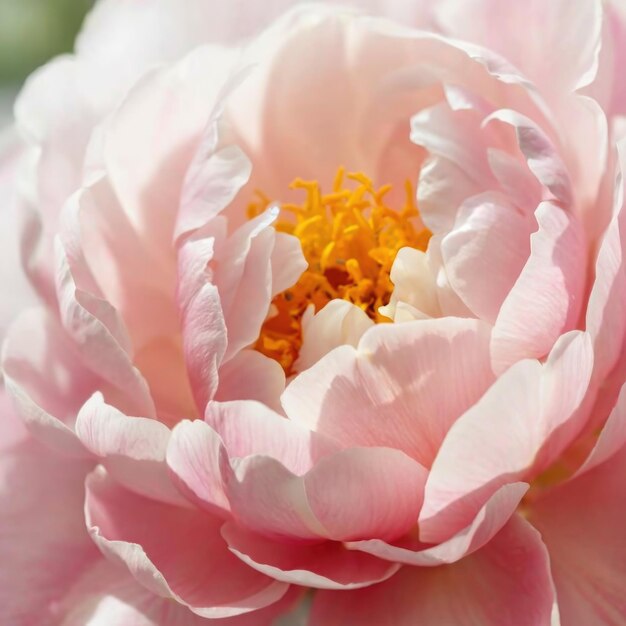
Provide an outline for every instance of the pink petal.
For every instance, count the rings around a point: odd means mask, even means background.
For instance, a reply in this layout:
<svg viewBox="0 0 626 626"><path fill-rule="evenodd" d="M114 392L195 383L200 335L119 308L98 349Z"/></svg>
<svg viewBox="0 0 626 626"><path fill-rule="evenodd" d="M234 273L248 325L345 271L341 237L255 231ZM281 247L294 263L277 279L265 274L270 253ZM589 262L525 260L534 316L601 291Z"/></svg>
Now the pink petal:
<svg viewBox="0 0 626 626"><path fill-rule="evenodd" d="M540 183L528 168L518 157L498 148L489 148L487 154L490 167L502 190L513 204L525 211L530 207L537 207L542 197L542 187Z"/></svg>
<svg viewBox="0 0 626 626"><path fill-rule="evenodd" d="M529 360L519 362L502 375L477 404L465 413L450 430L434 462L427 482L424 506L420 514L420 537L423 541L435 543L446 539L471 522L479 509L500 486L535 475L555 460L581 428L576 411L585 395L592 368L592 351L588 336L578 330L562 337L556 344L545 365Z"/></svg>
<svg viewBox="0 0 626 626"><path fill-rule="evenodd" d="M22 420L17 417L11 399L4 386L0 386L0 453L6 450L9 450L21 442L31 438Z"/></svg>
<svg viewBox="0 0 626 626"><path fill-rule="evenodd" d="M134 229L147 247L157 253L169 252L169 262L174 264L174 250L172 244L178 207L184 180L212 110L219 96L223 78L227 77L231 68L229 50L201 46L176 63L147 73L133 85L122 103L108 120L103 132L102 145L103 167L120 204ZM214 68L214 72L206 72L206 66Z"/></svg>
<svg viewBox="0 0 626 626"><path fill-rule="evenodd" d="M348 541L372 537L389 539L401 536L414 526L423 500L423 490L428 472L412 459L400 451L382 448L356 448L345 450L321 460L304 478L307 498L312 511L331 538L341 541Z"/></svg>
<svg viewBox="0 0 626 626"><path fill-rule="evenodd" d="M172 294L175 288L175 266L171 255L155 250L137 231L124 211L111 186L110 180L99 172L93 181L64 207L61 235L68 257L80 254L100 292L100 297L107 300L116 310L123 321L135 351L139 352L148 344L165 336L172 337L179 333L179 321L175 304ZM88 288L75 273L76 282L80 283L82 289L98 295L94 288ZM72 271L78 271L74 262Z"/></svg>
<svg viewBox="0 0 626 626"><path fill-rule="evenodd" d="M102 463L114 479L127 488L141 495L171 504L184 505L185 501L170 482L165 461L165 455L170 432L166 426L156 420L139 417L129 417L111 406L105 404L101 394L96 394L85 403L79 412L76 423L76 433L85 446L94 454L102 458Z"/></svg>
<svg viewBox="0 0 626 626"><path fill-rule="evenodd" d="M323 589L355 589L369 586L387 579L398 570L398 564L385 562L362 553L348 551L338 542L328 542L308 544L274 541L246 530L229 521L222 529L222 534L227 542L231 551L251 567L276 579L308 587Z"/></svg>
<svg viewBox="0 0 626 626"><path fill-rule="evenodd" d="M270 605L280 599L287 591L287 586L261 575L244 565L229 552L219 533L221 521L207 514L189 509L170 506L138 496L117 485L100 469L91 474L87 482L86 514L88 527L95 542L107 556L117 562L124 563L137 581L153 592L165 598L172 598L202 617L220 618L238 615Z"/></svg>
<svg viewBox="0 0 626 626"><path fill-rule="evenodd" d="M422 503L422 490L426 477L425 469L400 451L382 448L353 448L322 458L304 477L297 477L272 458L257 456L233 461L233 475L225 477L226 491L235 519L254 531L272 536L306 539L326 538L338 541L345 541L372 538L392 539L401 536L414 526Z"/></svg>
<svg viewBox="0 0 626 626"><path fill-rule="evenodd" d="M403 25L354 17L343 7L302 6L287 14L262 36L249 51L249 58L258 65L229 100L225 113L254 164L248 191L250 196L255 187L262 187L270 196L289 203L294 196L284 192L288 184L295 176L331 182L337 163L348 163L350 168L371 172L376 180L391 182L401 191L404 182L418 171L426 152L412 145L406 134L406 120L417 112L434 105L441 99L440 81L473 85L486 95L500 98L503 86L479 63L465 46L444 40L424 31L410 31ZM377 9L385 13L414 16L420 12L415 4L390 7L388 3L376 2ZM249 102L262 100L267 93L272 93L272 105L258 110L258 115L250 116ZM443 119L432 134L433 139L444 135L450 125ZM303 65L312 68L304 81L299 69ZM429 5L420 17L424 18L431 12ZM317 49L319 54L311 58L310 49ZM241 211L245 206L243 198L238 206Z"/></svg>
<svg viewBox="0 0 626 626"><path fill-rule="evenodd" d="M157 412L157 419L171 428L183 418L197 418L200 413L194 398L185 361L183 343L178 331L171 335L165 335L155 339L146 344L136 353L134 361L136 366L149 384L151 395L154 401Z"/></svg>
<svg viewBox="0 0 626 626"><path fill-rule="evenodd" d="M626 507L626 454L623 448L617 455L579 477L546 493L530 508L530 519L541 533L550 552L551 566L556 587L562 623L571 626L586 626L592 624L621 624L626 613L624 590L626 583L626 544L624 540L624 511Z"/></svg>
<svg viewBox="0 0 626 626"><path fill-rule="evenodd" d="M233 461L233 470L229 472L223 471L224 488L235 520L241 525L261 534L280 540L317 540L325 538L325 530L315 516L309 505L303 480L286 469L284 465L272 458L263 456L254 456Z"/></svg>
<svg viewBox="0 0 626 626"><path fill-rule="evenodd" d="M614 45L604 45L601 51L600 74L604 66L611 75L607 77L608 87L612 92L612 98L611 105L602 107L614 115L623 115L626 111L626 89L615 76L619 76L623 66L620 60L625 58L626 32L626 13L620 2L613 0L606 6L605 19L610 36L606 35L607 39L611 39ZM613 57L613 63L602 64L602 57L603 53L608 57ZM602 78L598 76L597 83ZM602 101L597 96L595 100Z"/></svg>
<svg viewBox="0 0 626 626"><path fill-rule="evenodd" d="M577 204L575 208L588 219L587 233L592 237L602 229L597 226L604 227L605 219L610 216L611 200L609 190L608 201L602 197L605 192L604 182L611 169L609 162L613 146L611 123L607 116L607 111L594 99L585 94L567 98L555 107L559 118L557 127L560 131L564 145L562 149L563 158L569 171ZM575 133L567 131L571 128L577 128ZM603 43L603 49L606 44L606 39Z"/></svg>
<svg viewBox="0 0 626 626"><path fill-rule="evenodd" d="M75 456L88 456L87 452L74 433L73 428L76 415L81 405L97 389L98 379L83 366L74 346L56 320L42 309L33 309L23 313L10 329L3 350L3 370L7 390L14 400L18 413L33 435L58 452ZM49 372L55 372L57 376L51 376Z"/></svg>
<svg viewBox="0 0 626 626"><path fill-rule="evenodd" d="M422 110L411 119L411 140L418 145L425 147L429 153L445 158L461 168L467 176L477 183L482 190L490 188L494 181L486 158L485 139L480 123L479 117L475 111L468 110L454 111L447 102L442 102L432 107ZM427 225L429 224L426 214L424 216Z"/></svg>
<svg viewBox="0 0 626 626"><path fill-rule="evenodd" d="M226 241L226 224L223 218L215 218L192 238L181 245L179 259L179 303L182 311L185 352L197 405L202 410L217 392L219 367L236 357L238 353L256 340L269 310L271 297L282 284L293 284L304 268L301 250L294 254L293 241L280 238L271 226L277 217L277 210L271 209L241 226ZM272 388L260 389L263 380L252 385L253 392L276 403L275 393L284 380L275 367L261 360L246 357L253 369L264 367L273 381ZM237 367L234 363L225 373L226 380L220 395L221 399L251 398L250 392L233 380L233 373ZM280 268L286 262L292 263L289 269Z"/></svg>
<svg viewBox="0 0 626 626"><path fill-rule="evenodd" d="M211 283L207 267L214 257L217 240L225 236L226 225L224 220L214 220L211 224L211 233L204 233L202 238L189 240L180 248L178 260L179 264L178 296L183 334L183 348L191 386L199 411L203 412L207 403L215 394L219 382L218 371L227 347L226 325L218 291L215 285Z"/></svg>
<svg viewBox="0 0 626 626"><path fill-rule="evenodd" d="M362 551L393 562L416 566L436 566L455 562L481 548L497 534L514 513L528 487L527 483L513 483L504 486L497 490L480 510L470 525L446 541L431 547L419 542L416 537L409 537L392 544L376 539L345 544L350 549Z"/></svg>
<svg viewBox="0 0 626 626"><path fill-rule="evenodd" d="M594 281L589 298L586 316L586 328L593 338L595 356L594 379L603 380L616 363L623 348L626 332L626 320L622 313L626 306L626 277L624 251L626 244L626 210L624 210L624 192L622 174L618 167L615 177L615 188L613 202L613 215L601 241L596 260Z"/></svg>
<svg viewBox="0 0 626 626"><path fill-rule="evenodd" d="M49 63L32 74L16 101L15 109L16 125L23 137L28 137L32 147L28 156L29 163L22 171L26 188L19 193L20 212L28 221L22 248L27 274L42 297L48 302L54 303L54 269L50 264L53 253L53 240L58 231L58 219L64 204L70 195L80 187L86 148L94 126L108 111L119 95L119 87L108 77L96 72L81 60L67 55Z"/></svg>
<svg viewBox="0 0 626 626"><path fill-rule="evenodd" d="M435 155L431 155L424 163L419 175L419 182L417 186L417 199L421 214L426 225L433 233L448 233L453 227L455 222L458 209L466 199L484 191L484 187L467 175L467 171L461 166L447 158Z"/></svg>
<svg viewBox="0 0 626 626"><path fill-rule="evenodd" d="M223 480L232 479L232 471L228 460L260 454L273 456L281 462L274 462L289 480L293 476L290 471L300 474L307 472L318 459L334 451L335 447L321 436L275 413L261 403L240 401L227 403L214 402L209 405L206 418L208 423L184 421L175 426L167 452L167 462L183 492L197 503L223 516L227 516L230 510L230 504L224 491Z"/></svg>
<svg viewBox="0 0 626 626"><path fill-rule="evenodd" d="M519 277L503 304L495 324L492 339L492 354L497 370L501 372L521 358L541 358L546 355L562 333L575 327L580 311L585 282L586 264L585 246L579 222L556 205L548 202L542 202L535 214L540 229L531 237L531 254Z"/></svg>
<svg viewBox="0 0 626 626"><path fill-rule="evenodd" d="M500 54L511 62L542 89L550 93L560 94L564 91L573 91L590 83L596 74L602 21L601 4L591 0L584 0L574 7L572 3L562 0L546 3L539 0L514 0L504 6L496 0L447 0L437 5L435 12L438 21L447 34L480 44ZM546 59L541 51L550 50L550 58ZM533 38L526 36L532 31Z"/></svg>
<svg viewBox="0 0 626 626"><path fill-rule="evenodd" d="M62 323L67 333L72 339L86 367L119 390L123 395L125 407L129 410L151 417L155 416L155 408L147 383L138 370L133 365L131 344L122 321L113 307L98 295L84 289L92 286L85 279L87 274L83 259L70 257L63 245L59 244L57 248L57 261L56 282ZM76 275L81 282L77 283Z"/></svg>
<svg viewBox="0 0 626 626"><path fill-rule="evenodd" d="M237 352L253 343L257 339L263 323L267 316L273 292L273 277L271 260L274 252L276 234L272 226L278 216L278 209L274 207L269 209L263 214L241 226L215 254L213 281L218 288L228 334L228 343L225 360L233 357ZM301 272L299 267L294 278L294 283Z"/></svg>
<svg viewBox="0 0 626 626"><path fill-rule="evenodd" d="M236 145L220 146L220 135L219 120L222 104L218 103L217 108L212 113L211 118L185 177L183 185L180 209L177 219L174 238L178 241L186 234L201 228L226 209L249 180L251 173L251 163L245 153ZM227 83L221 96L225 97L233 86Z"/></svg>
<svg viewBox="0 0 626 626"><path fill-rule="evenodd" d="M34 304L35 300L32 288L28 283L20 262L19 243L16 234L23 222L15 196L16 192L18 167L24 156L23 150L19 145L17 134L13 130L4 131L0 142L0 193L3 203L0 209L0 282L3 286L3 297L0 303L0 343L10 324L20 311Z"/></svg>
<svg viewBox="0 0 626 626"><path fill-rule="evenodd" d="M244 0L234 0L226 4L210 6L203 0L186 0L184 7L174 0L162 0L154 5L129 5L123 0L105 0L98 3L88 18L78 41L78 51L89 58L101 58L115 66L131 59L138 69L174 60L187 51L207 43L231 44L248 38L256 34L283 12L293 6L291 0L269 0L262 8L249 4ZM379 0L359 1L355 4L376 7L382 11L388 9L387 5L380 7ZM407 14L416 19L421 15L412 5L404 10L403 16ZM119 33L115 42L110 42L109 32ZM141 37L137 37L138 29L146 28ZM392 8L397 12L402 11L402 6Z"/></svg>
<svg viewBox="0 0 626 626"><path fill-rule="evenodd" d="M506 197L493 193L486 193L469 199L460 207L455 228L442 240L442 253L446 271L451 286L475 315L491 324L495 323L502 304L520 274L529 256L529 238L533 228L532 222L507 201Z"/></svg>
<svg viewBox="0 0 626 626"><path fill-rule="evenodd" d="M61 599L84 569L99 557L85 529L83 512L84 490L84 478L94 464L88 460L73 460L57 456L32 438L28 438L3 450L0 459L0 552L2 559L0 566L0 619L4 625L35 626L51 623L53 606ZM2 422L10 417L4 413L0 417Z"/></svg>
<svg viewBox="0 0 626 626"><path fill-rule="evenodd" d="M579 469L576 475L582 474L603 463L609 459L620 450L626 443L626 383L621 388L617 401L605 423L603 426L595 446L583 464Z"/></svg>
<svg viewBox="0 0 626 626"><path fill-rule="evenodd" d="M212 402L207 408L205 420L219 435L231 458L241 458L256 455L270 456L279 461L291 472L298 475L306 473L322 458L336 451L336 445L320 434L310 430L301 424L287 419L260 403L249 401L224 402Z"/></svg>
<svg viewBox="0 0 626 626"><path fill-rule="evenodd" d="M554 600L548 555L537 532L521 518L515 516L494 539L481 550L453 565L435 568L405 567L388 581L367 589L347 592L327 591L318 592L314 599L310 626L343 626L347 624L358 624L362 626L413 626L417 624L467 626L550 626Z"/></svg>
<svg viewBox="0 0 626 626"><path fill-rule="evenodd" d="M241 351L221 367L219 373L219 386L214 397L215 401L223 402L235 400L255 400L277 411L281 411L280 397L285 388L285 373L279 363L254 350L245 349Z"/></svg>
<svg viewBox="0 0 626 626"><path fill-rule="evenodd" d="M496 183L487 160L486 139L480 124L482 118L473 111L453 111L447 103L443 102L432 107L422 110L411 119L411 142L423 147L433 156L420 176L420 183L418 187L418 200L420 211L426 225L436 234L449 231L453 227L459 206L466 199L488 189L496 189ZM450 180L454 181L454 185L450 185Z"/></svg>
<svg viewBox="0 0 626 626"><path fill-rule="evenodd" d="M227 517L230 511L230 505L224 491L222 481L222 467L228 465L228 457L222 441L214 430L200 420L192 421L185 420L179 423L172 432L166 454L167 464L172 473L175 483L184 494L200 506L215 514Z"/></svg>
<svg viewBox="0 0 626 626"><path fill-rule="evenodd" d="M289 593L282 599L268 608L231 618L212 620L208 622L203 618L194 614L185 606L154 594L136 582L123 567L100 558L78 581L56 609L56 615L63 619L62 626L108 626L112 624L127 626L205 626L209 624L213 626L271 626L274 618L287 610L297 597L295 593Z"/></svg>
<svg viewBox="0 0 626 626"><path fill-rule="evenodd" d="M489 329L476 320L446 318L393 325L378 325L364 334L357 349L347 346L335 349L311 368L294 379L283 394L283 406L290 417L336 440L344 446L386 446L400 449L426 467L430 465L448 429L460 414L479 399L493 379L488 354ZM454 371L454 385L450 375Z"/></svg>
<svg viewBox="0 0 626 626"><path fill-rule="evenodd" d="M572 183L567 169L553 141L535 121L511 109L501 109L491 114L482 124L486 126L495 121L511 126L515 131L519 148L526 159L529 168L539 182L547 188L553 195L554 199L561 202L566 206L571 205L573 200L572 193Z"/></svg>

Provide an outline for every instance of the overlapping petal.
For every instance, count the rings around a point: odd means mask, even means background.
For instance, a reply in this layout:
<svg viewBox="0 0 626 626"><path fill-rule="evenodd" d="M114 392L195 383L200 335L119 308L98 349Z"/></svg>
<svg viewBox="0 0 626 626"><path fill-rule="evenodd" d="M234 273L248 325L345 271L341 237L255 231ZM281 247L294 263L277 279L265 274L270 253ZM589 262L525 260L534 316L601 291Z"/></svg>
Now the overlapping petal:
<svg viewBox="0 0 626 626"><path fill-rule="evenodd" d="M283 397L283 405L290 418L305 424L347 446L390 446L403 451L428 468L448 429L459 415L479 398L493 380L488 347L489 329L478 321L448 318L372 328L363 336L357 348L345 346L336 349L294 380L288 387ZM446 387L446 393L439 392Z"/></svg>
<svg viewBox="0 0 626 626"><path fill-rule="evenodd" d="M352 622L368 626L407 626L418 623L468 625L475 623L503 626L549 626L555 601L551 580L548 554L537 532L526 521L516 517L482 550L455 565L433 568L406 567L389 580L372 588L348 592L326 591L318 593L315 598L310 622L312 626L337 626Z"/></svg>
<svg viewBox="0 0 626 626"><path fill-rule="evenodd" d="M243 565L227 548L219 533L221 520L203 512L164 504L136 495L113 482L103 470L97 470L88 479L86 504L87 522L92 537L101 550L110 558L125 565L138 582L158 596L175 599L202 617L219 618L234 616L267 606L280 599L287 592L287 585L272 580ZM159 524L150 524L153 519L159 519Z"/></svg>

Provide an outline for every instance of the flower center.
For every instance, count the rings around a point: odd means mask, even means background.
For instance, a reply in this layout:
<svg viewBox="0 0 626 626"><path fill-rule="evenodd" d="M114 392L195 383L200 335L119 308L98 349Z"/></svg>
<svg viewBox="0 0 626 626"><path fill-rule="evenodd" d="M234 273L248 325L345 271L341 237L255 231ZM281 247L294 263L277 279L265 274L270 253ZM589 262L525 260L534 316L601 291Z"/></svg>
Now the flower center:
<svg viewBox="0 0 626 626"><path fill-rule="evenodd" d="M304 191L304 198L302 205L281 204L282 217L276 224L276 229L299 238L308 267L296 284L273 299L270 316L263 326L255 348L280 363L287 374L291 374L302 343L302 317L311 304L317 313L332 299L344 299L359 307L375 322L391 321L379 312L380 307L388 304L393 288L390 278L391 267L399 250L405 246L425 250L432 233L421 224L411 184L406 182L406 200L401 210L394 210L385 203L385 197L391 189L391 184L376 189L371 180L362 173L347 173L340 167L335 178L332 193L323 194L319 182L296 179L290 188ZM252 219L270 204L268 197L259 192L260 201L249 205L248 214Z"/></svg>

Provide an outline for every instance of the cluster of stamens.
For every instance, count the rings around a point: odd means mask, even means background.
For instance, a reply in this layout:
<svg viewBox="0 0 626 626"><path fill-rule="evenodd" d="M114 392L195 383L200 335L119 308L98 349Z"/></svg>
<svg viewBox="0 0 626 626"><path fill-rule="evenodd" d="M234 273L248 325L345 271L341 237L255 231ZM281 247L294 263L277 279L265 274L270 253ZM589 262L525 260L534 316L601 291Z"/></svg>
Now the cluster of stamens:
<svg viewBox="0 0 626 626"><path fill-rule="evenodd" d="M347 173L341 167L335 178L332 193L323 194L318 181L295 180L290 187L306 192L303 204L281 204L281 218L275 225L277 230L299 238L308 267L295 285L274 298L270 316L264 325L255 349L279 362L288 374L292 373L302 342L301 319L308 307L312 305L316 313L333 299L344 299L359 307L375 322L390 321L379 312L380 307L388 304L393 287L390 277L391 267L399 250L405 246L425 250L432 233L421 224L411 184L406 184L406 200L401 210L394 210L385 204L385 198L391 189L391 185L375 188L372 181L362 173ZM271 200L258 191L259 201L249 205L248 214L251 219L264 210ZM347 180L353 184L347 187Z"/></svg>

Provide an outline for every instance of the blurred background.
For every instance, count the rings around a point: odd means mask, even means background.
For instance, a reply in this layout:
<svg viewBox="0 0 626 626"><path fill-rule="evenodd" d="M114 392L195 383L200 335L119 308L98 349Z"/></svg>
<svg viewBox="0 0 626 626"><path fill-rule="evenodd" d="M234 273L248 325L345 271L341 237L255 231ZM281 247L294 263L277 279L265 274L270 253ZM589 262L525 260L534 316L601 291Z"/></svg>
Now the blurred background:
<svg viewBox="0 0 626 626"><path fill-rule="evenodd" d="M52 57L72 50L75 37L85 15L93 3L93 0L0 0L0 126L10 119L13 100L22 83L31 72Z"/></svg>

